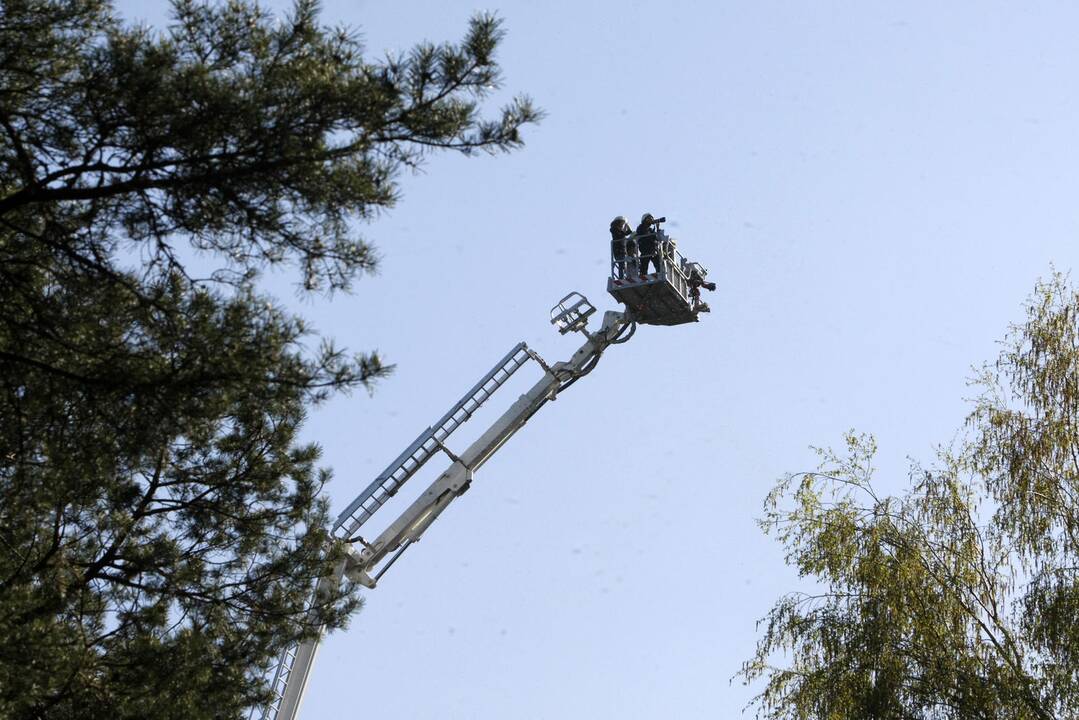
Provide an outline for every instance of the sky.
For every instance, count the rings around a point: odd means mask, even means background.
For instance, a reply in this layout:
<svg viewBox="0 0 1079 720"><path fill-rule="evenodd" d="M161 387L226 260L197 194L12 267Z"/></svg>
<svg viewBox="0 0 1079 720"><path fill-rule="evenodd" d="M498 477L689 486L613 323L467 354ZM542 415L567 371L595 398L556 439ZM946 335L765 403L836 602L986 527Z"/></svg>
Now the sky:
<svg viewBox="0 0 1079 720"><path fill-rule="evenodd" d="M478 473L472 485L383 578L349 628L325 638L301 712L301 718L736 718L759 688L732 679L759 637L755 624L782 594L808 586L784 564L782 549L756 526L765 494L784 473L814 469L814 446L838 446L849 428L876 435L880 489L901 492L911 457L930 464L938 447L955 441L971 406L973 368L993 359L1038 279L1079 262L1079 52L1079 5L1063 2L503 2L487 5L429 0L324 2L324 20L359 29L372 56L462 37L472 12L495 9L505 22L502 99L527 92L548 114L517 153L494 157L432 156L421 174L401 176L402 199L392 211L357 229L382 252L381 272L333 299L299 297L295 275L271 275L264 284L347 348L380 351L397 370L372 393L337 398L310 415L305 436L319 443L336 479L326 488L336 513L521 339L550 362L568 359L580 342L548 326L548 309L570 290L583 292L601 311L617 307L605 292L609 221L616 215L664 214L682 252L707 266L720 289L707 298L714 311L695 325L641 328L630 342L608 350L595 371L546 407ZM165 21L166 3L121 1L120 13L155 24ZM540 376L536 369L490 401L500 410ZM448 443L460 452L490 415L477 417ZM446 467L433 460L414 492Z"/></svg>

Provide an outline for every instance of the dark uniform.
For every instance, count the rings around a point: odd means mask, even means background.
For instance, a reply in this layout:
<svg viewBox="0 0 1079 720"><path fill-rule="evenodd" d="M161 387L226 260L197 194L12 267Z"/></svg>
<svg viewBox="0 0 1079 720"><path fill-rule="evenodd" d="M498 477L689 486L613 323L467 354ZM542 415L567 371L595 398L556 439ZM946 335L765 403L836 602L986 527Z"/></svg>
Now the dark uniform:
<svg viewBox="0 0 1079 720"><path fill-rule="evenodd" d="M619 279L625 278L627 267L627 240L632 234L630 226L623 216L619 216L612 221L610 226L611 238L611 246L614 276Z"/></svg>
<svg viewBox="0 0 1079 720"><path fill-rule="evenodd" d="M660 266L658 258L658 239L653 216L646 212L636 230L638 248L640 255L640 273L642 277L648 273L648 266L651 261L656 272L660 272Z"/></svg>
<svg viewBox="0 0 1079 720"><path fill-rule="evenodd" d="M696 312L710 312L710 306L701 300L700 288L702 287L713 292L716 288L716 284L705 280L701 274L696 263L689 264L690 271L688 281L692 309Z"/></svg>

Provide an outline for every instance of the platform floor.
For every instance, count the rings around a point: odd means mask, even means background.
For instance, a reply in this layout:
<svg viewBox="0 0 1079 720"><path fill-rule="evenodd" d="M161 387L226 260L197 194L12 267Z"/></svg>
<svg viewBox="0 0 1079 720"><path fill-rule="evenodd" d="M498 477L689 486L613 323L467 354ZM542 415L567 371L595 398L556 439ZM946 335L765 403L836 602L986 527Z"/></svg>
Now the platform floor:
<svg viewBox="0 0 1079 720"><path fill-rule="evenodd" d="M659 273L653 273L644 280L621 280L613 278L608 278L608 291L614 298L632 311L637 322L644 324L661 325L674 325L698 321L697 314L691 310L690 302L668 279Z"/></svg>

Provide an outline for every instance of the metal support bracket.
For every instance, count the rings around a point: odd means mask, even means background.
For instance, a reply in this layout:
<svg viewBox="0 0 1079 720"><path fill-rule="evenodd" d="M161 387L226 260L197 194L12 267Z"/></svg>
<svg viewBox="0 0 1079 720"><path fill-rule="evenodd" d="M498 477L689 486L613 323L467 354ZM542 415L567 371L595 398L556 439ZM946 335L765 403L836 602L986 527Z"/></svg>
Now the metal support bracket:
<svg viewBox="0 0 1079 720"><path fill-rule="evenodd" d="M457 463L463 466L467 469L469 469L467 465L465 465L457 455L445 445L443 441L437 438L433 438L434 441L439 448L450 458L452 462Z"/></svg>
<svg viewBox="0 0 1079 720"><path fill-rule="evenodd" d="M539 354L530 348L525 347L525 351L529 356L532 359L543 368L543 370L553 376L554 372L550 366L546 362Z"/></svg>

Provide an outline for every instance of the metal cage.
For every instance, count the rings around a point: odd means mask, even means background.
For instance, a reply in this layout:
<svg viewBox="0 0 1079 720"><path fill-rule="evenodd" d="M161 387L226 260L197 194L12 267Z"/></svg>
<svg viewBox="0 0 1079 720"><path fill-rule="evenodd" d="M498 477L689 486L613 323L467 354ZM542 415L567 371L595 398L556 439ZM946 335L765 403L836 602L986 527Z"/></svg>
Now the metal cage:
<svg viewBox="0 0 1079 720"><path fill-rule="evenodd" d="M703 280L708 271L698 263L689 261L678 251L674 240L661 230L651 233L626 237L621 248L612 242L611 263L611 274L608 280L608 291L614 298L632 311L638 323L658 325L676 325L698 321L698 303L692 293L691 278L694 272ZM640 253L641 239L653 241L654 252ZM641 273L641 269L651 265L653 272Z"/></svg>

